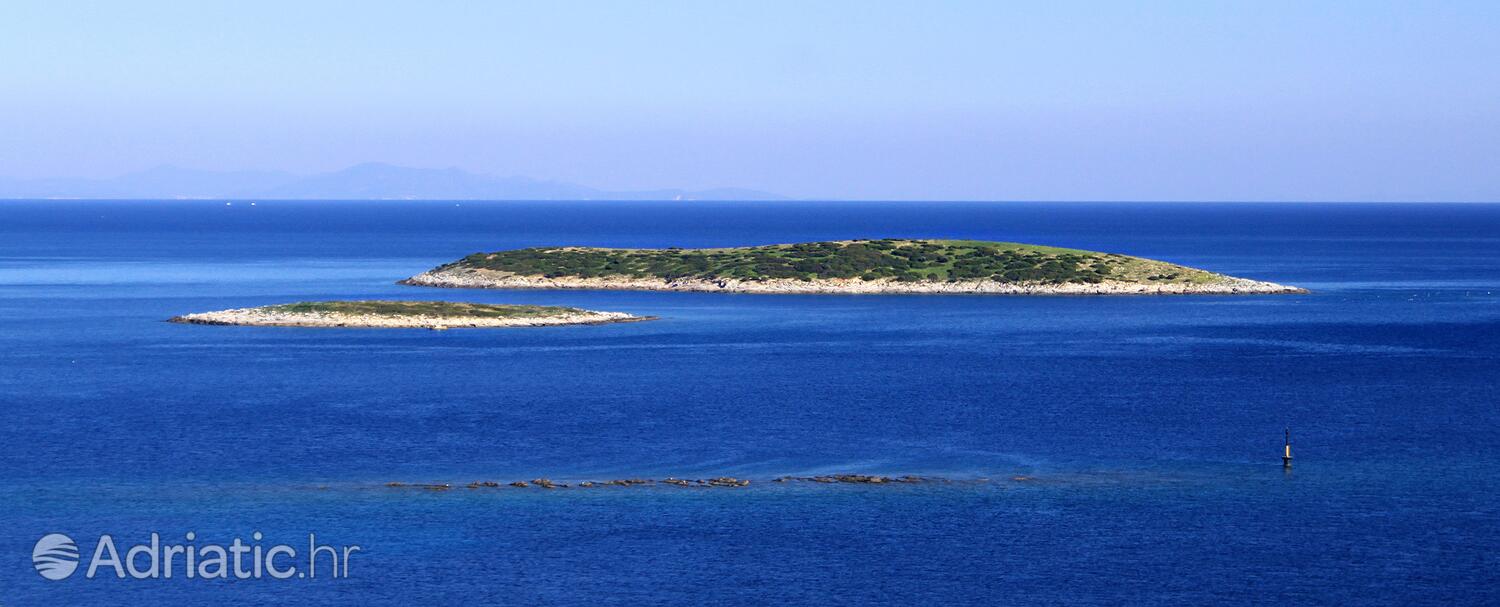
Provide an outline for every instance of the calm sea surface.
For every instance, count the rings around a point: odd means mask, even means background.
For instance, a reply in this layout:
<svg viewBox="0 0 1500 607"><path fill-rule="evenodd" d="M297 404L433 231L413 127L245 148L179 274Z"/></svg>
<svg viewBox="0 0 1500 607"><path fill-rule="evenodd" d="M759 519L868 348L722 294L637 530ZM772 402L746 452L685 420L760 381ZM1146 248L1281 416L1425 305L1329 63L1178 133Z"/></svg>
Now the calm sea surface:
<svg viewBox="0 0 1500 607"><path fill-rule="evenodd" d="M1500 595L1500 205L270 202L0 202L0 604L689 604L1497 604ZM792 296L673 293L438 290L394 285L394 281L474 251L557 244L657 247L729 246L862 237L950 237L1032 242L1145 256L1313 289L1308 296L1170 297ZM178 545L191 530L203 545L264 534L263 544L359 544L347 579L115 579L112 573L49 582L32 569L32 544L53 531L75 537L87 558L101 533L128 547L157 534ZM661 316L656 322L601 326L447 332L187 326L161 322L178 313L306 300L351 298L430 299L565 305ZM756 479L748 489L401 491L382 483L724 475ZM896 487L766 483L776 475L830 472L939 475L962 482ZM1279 459L1283 428L1291 426L1297 467L1284 474Z"/></svg>

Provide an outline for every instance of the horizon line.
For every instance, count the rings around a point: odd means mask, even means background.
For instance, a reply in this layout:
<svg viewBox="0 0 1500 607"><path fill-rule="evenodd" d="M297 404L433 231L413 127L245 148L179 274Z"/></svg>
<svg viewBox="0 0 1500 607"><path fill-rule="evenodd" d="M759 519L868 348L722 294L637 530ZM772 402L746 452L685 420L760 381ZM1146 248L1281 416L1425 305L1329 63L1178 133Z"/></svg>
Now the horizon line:
<svg viewBox="0 0 1500 607"><path fill-rule="evenodd" d="M835 198L725 199L661 199L575 198L561 199L409 198L291 198L223 197L125 198L79 197L0 197L0 203L13 202L224 202L400 202L427 203L433 202L520 203L559 203L582 202L617 203L648 202L694 203L754 203L777 204L819 203L968 204L1298 204L1377 205L1473 205L1500 204L1500 200L1433 200L1427 201L1405 200L1214 200L1173 199L1163 200L1133 199L915 199Z"/></svg>

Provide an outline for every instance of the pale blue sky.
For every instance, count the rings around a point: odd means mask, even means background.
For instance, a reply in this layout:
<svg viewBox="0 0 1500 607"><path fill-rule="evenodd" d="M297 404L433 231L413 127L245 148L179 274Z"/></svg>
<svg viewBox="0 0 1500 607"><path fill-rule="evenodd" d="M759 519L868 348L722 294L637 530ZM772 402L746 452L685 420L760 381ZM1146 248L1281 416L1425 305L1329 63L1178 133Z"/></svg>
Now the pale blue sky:
<svg viewBox="0 0 1500 607"><path fill-rule="evenodd" d="M809 198L1057 200L1500 200L1500 2L747 2L453 3L443 2L6 2L0 5L0 177L109 176L162 164L209 169L274 169L307 173L369 161L567 180L607 189L749 187Z"/></svg>

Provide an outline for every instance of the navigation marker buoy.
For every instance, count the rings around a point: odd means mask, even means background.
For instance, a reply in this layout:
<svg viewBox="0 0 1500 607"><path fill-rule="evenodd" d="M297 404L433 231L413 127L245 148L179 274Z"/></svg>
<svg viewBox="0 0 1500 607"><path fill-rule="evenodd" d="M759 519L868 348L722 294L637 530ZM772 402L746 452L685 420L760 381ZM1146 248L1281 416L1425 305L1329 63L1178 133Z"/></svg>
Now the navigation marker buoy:
<svg viewBox="0 0 1500 607"><path fill-rule="evenodd" d="M1284 469L1290 469L1292 466L1292 456L1290 448L1289 427L1285 431L1285 436L1284 453L1282 457Z"/></svg>

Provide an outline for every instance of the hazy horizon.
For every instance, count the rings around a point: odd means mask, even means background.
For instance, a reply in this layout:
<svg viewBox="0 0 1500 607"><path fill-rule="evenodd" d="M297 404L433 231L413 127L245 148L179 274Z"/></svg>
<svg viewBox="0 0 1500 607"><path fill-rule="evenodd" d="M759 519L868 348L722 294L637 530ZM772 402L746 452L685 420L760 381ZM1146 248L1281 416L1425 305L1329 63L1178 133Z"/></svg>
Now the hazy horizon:
<svg viewBox="0 0 1500 607"><path fill-rule="evenodd" d="M566 7L486 4L395 8L354 3L215 5L181 2L57 6L37 1L0 5L0 89L0 178L16 181L65 178L110 179L166 165L213 172L270 171L312 176L370 162L575 184L607 192L744 188L800 199L891 200L1178 201L1500 201L1500 66L1500 5L1475 1L1425 5L1380 2L1106 5L1080 2L1025 6L959 2L911 5L846 2L737 5L581 3Z"/></svg>

